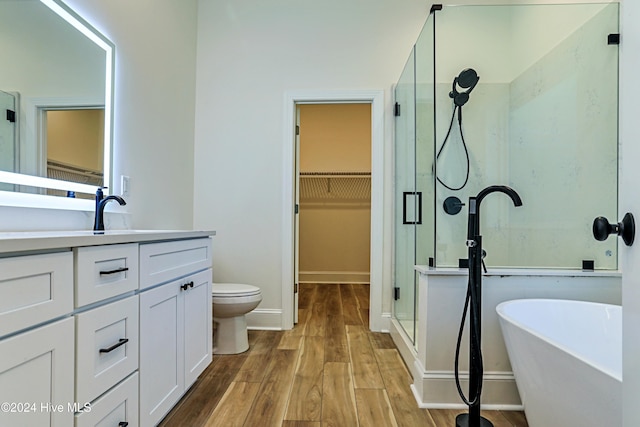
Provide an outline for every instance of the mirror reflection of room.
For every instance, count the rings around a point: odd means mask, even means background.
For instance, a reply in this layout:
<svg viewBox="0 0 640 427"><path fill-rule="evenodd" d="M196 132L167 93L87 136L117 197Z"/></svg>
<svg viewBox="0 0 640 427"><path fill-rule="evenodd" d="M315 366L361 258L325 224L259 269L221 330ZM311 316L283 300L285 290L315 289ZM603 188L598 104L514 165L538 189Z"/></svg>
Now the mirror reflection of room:
<svg viewBox="0 0 640 427"><path fill-rule="evenodd" d="M108 185L103 178L106 127L110 121L105 115L108 70L108 55L102 39L67 21L80 18L69 15L64 19L41 1L0 2L0 26L2 33L0 48L12 60L5 63L0 71L0 105L2 118L11 111L13 121L3 120L0 126L0 170L10 172L96 186ZM75 193L62 190L47 190L5 183L0 185L0 190L13 190L63 196L81 196Z"/></svg>
<svg viewBox="0 0 640 427"><path fill-rule="evenodd" d="M101 187L103 181L104 109L74 109L70 110L46 110L46 142L47 164L47 177L67 181L77 182ZM59 190L48 190L48 194L66 195L66 192Z"/></svg>

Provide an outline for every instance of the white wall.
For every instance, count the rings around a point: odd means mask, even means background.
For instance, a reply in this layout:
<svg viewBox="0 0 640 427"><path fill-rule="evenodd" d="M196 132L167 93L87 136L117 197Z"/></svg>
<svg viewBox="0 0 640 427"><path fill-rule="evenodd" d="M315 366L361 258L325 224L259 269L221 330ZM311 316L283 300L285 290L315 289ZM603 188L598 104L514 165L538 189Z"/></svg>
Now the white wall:
<svg viewBox="0 0 640 427"><path fill-rule="evenodd" d="M637 71L640 66L640 27L638 23L640 16L640 3L636 1L624 1L621 6L620 107L620 130L621 194L618 222L626 212L632 212L637 220L640 213L640 197L638 197L638 184L640 180L640 169L638 165L640 158L640 144L638 144L638 129L640 82L637 77ZM632 427L640 424L640 415L637 410L637 398L640 394L640 366L637 362L640 357L640 329L638 325L640 321L640 246L636 233L636 241L631 248L620 244L621 264L623 271L623 377L623 427Z"/></svg>
<svg viewBox="0 0 640 427"><path fill-rule="evenodd" d="M197 4L195 0L141 0L137 1L67 0L67 4L116 44L114 140L114 192L120 193L120 174L128 175L131 179L131 194L127 199L127 215L116 224L136 228L193 228L193 157ZM83 212L57 211L0 207L0 230L85 228L92 227L92 214Z"/></svg>
<svg viewBox="0 0 640 427"><path fill-rule="evenodd" d="M400 2L331 0L323 2L280 0L269 1L199 0L198 69L196 115L194 223L197 228L216 228L214 267L214 280L245 282L261 286L264 298L260 309L280 310L283 278L282 264L283 176L283 141L287 130L283 129L285 92L295 90L385 90L385 108L390 112L391 104L390 87L397 81L409 52L428 13L428 4L415 0ZM392 198L388 195L385 204L385 243L386 252L383 295L383 311L389 312L391 245L390 223ZM388 113L385 125L385 175L390 176L392 153L391 145L392 115Z"/></svg>

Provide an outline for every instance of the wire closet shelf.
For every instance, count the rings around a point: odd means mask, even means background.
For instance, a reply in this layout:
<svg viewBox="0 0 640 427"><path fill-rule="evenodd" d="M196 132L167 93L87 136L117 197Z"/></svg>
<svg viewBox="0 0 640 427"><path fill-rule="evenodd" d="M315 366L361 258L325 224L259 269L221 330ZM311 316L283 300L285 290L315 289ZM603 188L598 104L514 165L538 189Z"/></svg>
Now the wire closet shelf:
<svg viewBox="0 0 640 427"><path fill-rule="evenodd" d="M346 201L369 202L371 194L371 172L300 172L300 197L301 201L333 201L337 202L342 201Z"/></svg>

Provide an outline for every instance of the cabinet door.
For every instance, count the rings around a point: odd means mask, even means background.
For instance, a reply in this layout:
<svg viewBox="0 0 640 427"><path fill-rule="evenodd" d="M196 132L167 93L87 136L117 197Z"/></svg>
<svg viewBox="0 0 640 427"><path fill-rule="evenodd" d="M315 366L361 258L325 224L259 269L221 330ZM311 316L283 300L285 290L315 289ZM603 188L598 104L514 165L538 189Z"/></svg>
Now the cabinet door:
<svg viewBox="0 0 640 427"><path fill-rule="evenodd" d="M0 402L5 402L9 405L0 412L0 426L25 427L43 427L47 426L66 427L73 425L74 407L74 325L72 317L0 341Z"/></svg>
<svg viewBox="0 0 640 427"><path fill-rule="evenodd" d="M184 391L184 335L184 308L180 285L183 283L175 281L140 294L140 323L139 346L140 362L139 366L140 384L140 426L151 426L156 425L181 397Z"/></svg>
<svg viewBox="0 0 640 427"><path fill-rule="evenodd" d="M184 302L185 330L184 335L185 371L185 389L190 386L211 362L212 358L212 294L211 289L212 271L209 269L184 279L191 286L182 292Z"/></svg>

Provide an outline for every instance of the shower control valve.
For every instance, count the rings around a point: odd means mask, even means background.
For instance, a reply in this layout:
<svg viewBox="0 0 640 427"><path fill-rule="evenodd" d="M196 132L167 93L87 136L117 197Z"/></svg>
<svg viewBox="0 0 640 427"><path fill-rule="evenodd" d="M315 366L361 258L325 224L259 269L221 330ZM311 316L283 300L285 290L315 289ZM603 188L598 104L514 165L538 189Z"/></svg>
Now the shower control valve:
<svg viewBox="0 0 640 427"><path fill-rule="evenodd" d="M477 246L477 241L475 240L467 240L466 242L466 246L470 248L473 248Z"/></svg>

